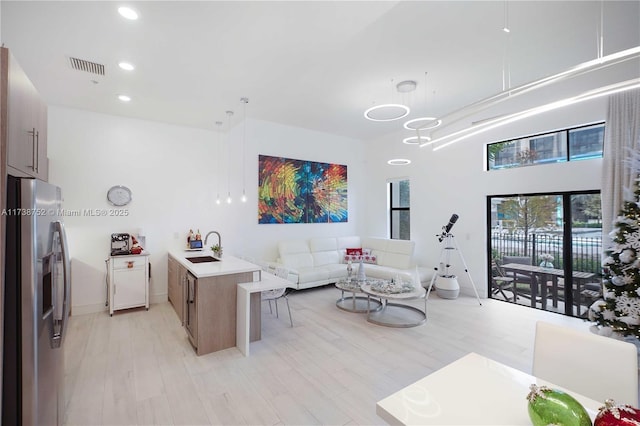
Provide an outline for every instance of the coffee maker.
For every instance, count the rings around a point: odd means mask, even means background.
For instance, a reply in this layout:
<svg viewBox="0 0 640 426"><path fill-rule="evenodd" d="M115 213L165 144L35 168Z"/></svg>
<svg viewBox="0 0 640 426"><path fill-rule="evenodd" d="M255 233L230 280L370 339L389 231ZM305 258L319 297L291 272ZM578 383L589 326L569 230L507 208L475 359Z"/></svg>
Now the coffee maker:
<svg viewBox="0 0 640 426"><path fill-rule="evenodd" d="M131 254L131 238L130 234L126 233L112 233L111 236L111 256L127 255Z"/></svg>

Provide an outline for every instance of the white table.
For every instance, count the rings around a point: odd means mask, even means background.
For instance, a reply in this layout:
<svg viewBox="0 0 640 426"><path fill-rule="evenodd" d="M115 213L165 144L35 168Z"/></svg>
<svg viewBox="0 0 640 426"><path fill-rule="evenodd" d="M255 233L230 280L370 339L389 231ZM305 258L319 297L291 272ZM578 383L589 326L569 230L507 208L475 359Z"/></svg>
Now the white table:
<svg viewBox="0 0 640 426"><path fill-rule="evenodd" d="M567 392L583 405L593 421L602 403L588 398L475 353L471 353L380 401L376 405L376 413L387 422L394 425L531 425L528 413L526 397L531 384L544 385Z"/></svg>
<svg viewBox="0 0 640 426"><path fill-rule="evenodd" d="M237 307L236 330L236 346L245 356L249 356L251 319L251 294L273 289L290 287L293 288L294 284L286 279L278 277L265 271L261 271L261 279L253 282L243 283L237 285Z"/></svg>

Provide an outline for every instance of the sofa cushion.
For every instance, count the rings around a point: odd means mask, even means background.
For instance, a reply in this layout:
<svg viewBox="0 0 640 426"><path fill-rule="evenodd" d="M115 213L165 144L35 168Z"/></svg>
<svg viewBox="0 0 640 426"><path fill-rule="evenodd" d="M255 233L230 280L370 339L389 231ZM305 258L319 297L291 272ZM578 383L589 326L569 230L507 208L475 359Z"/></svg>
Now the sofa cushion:
<svg viewBox="0 0 640 426"><path fill-rule="evenodd" d="M313 260L313 265L317 267L322 266L333 264L341 264L339 256L337 249L332 251L327 251L315 252L312 254Z"/></svg>
<svg viewBox="0 0 640 426"><path fill-rule="evenodd" d="M370 251L370 255L376 256L377 263L380 265L384 265L385 261L387 242L388 240L385 238L364 237L362 240L362 248Z"/></svg>
<svg viewBox="0 0 640 426"><path fill-rule="evenodd" d="M311 252L332 251L337 251L338 248L337 243L337 239L333 237L326 237L324 238L313 238L309 240L308 246Z"/></svg>
<svg viewBox="0 0 640 426"><path fill-rule="evenodd" d="M344 257L345 264L346 262L347 264L350 260L353 264L354 263L360 262L361 258L364 263L375 264L377 263L377 257L374 255L369 254L355 255L346 254Z"/></svg>
<svg viewBox="0 0 640 426"><path fill-rule="evenodd" d="M337 249L337 242L336 238L329 237L331 238L314 238L309 240L309 246L313 259L313 266L322 266L330 264L336 264L340 263L339 253Z"/></svg>
<svg viewBox="0 0 640 426"><path fill-rule="evenodd" d="M278 243L278 248L280 256L280 262L288 268L297 269L313 266L313 258L310 251L308 243L306 240L290 240L288 241L282 241Z"/></svg>
<svg viewBox="0 0 640 426"><path fill-rule="evenodd" d="M328 280L330 275L328 268L324 267L311 267L309 268L302 268L298 269L298 277L299 283L304 283L317 281Z"/></svg>
<svg viewBox="0 0 640 426"><path fill-rule="evenodd" d="M387 240L386 253L383 265L401 269L406 269L411 267L411 261L415 245L413 241L405 240Z"/></svg>
<svg viewBox="0 0 640 426"><path fill-rule="evenodd" d="M336 264L332 265L325 265L323 268L327 270L329 274L329 278L331 279L335 279L336 281L341 278L343 278L347 276L346 265L342 264ZM356 272L356 268L354 268L354 276Z"/></svg>
<svg viewBox="0 0 640 426"><path fill-rule="evenodd" d="M286 267L291 269L312 268L313 266L313 256L309 253L303 253L299 254L295 254L281 255L280 262Z"/></svg>
<svg viewBox="0 0 640 426"><path fill-rule="evenodd" d="M362 248L346 248L346 254L349 255L362 255L363 253L363 252Z"/></svg>

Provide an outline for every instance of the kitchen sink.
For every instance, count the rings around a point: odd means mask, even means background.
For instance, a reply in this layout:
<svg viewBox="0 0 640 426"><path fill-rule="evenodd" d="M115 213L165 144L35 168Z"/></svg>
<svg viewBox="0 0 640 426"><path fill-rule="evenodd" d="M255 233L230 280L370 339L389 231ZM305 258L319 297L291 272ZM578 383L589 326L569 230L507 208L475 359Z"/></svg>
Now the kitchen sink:
<svg viewBox="0 0 640 426"><path fill-rule="evenodd" d="M193 263L199 263L216 262L220 260L211 256L200 256L196 257L187 257L186 259Z"/></svg>

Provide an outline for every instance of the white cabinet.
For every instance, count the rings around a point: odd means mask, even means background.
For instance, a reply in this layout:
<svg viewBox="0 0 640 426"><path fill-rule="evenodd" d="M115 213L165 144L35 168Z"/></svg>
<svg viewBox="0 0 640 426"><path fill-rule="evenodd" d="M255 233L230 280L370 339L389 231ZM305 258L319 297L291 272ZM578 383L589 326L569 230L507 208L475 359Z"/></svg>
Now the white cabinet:
<svg viewBox="0 0 640 426"><path fill-rule="evenodd" d="M18 176L31 176L46 181L48 180L47 137L47 107L35 88L18 63L6 48L2 48L2 62L7 61L7 68L3 67L3 73L6 72L7 86L7 96L6 101L8 106L7 113L8 130L7 149L7 163L10 168L9 173Z"/></svg>
<svg viewBox="0 0 640 426"><path fill-rule="evenodd" d="M149 277L148 273L149 269L148 255L132 255L128 256L113 256L109 258L109 312L112 316L114 311L138 307L145 307L148 311L149 305Z"/></svg>

